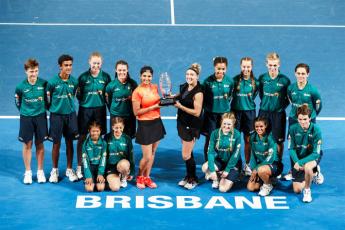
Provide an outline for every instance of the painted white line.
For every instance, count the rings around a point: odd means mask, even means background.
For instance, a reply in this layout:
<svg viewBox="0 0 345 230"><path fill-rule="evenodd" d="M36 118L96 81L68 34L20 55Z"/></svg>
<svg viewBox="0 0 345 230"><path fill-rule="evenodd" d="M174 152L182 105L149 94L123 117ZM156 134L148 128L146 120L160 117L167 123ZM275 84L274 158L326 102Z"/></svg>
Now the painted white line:
<svg viewBox="0 0 345 230"><path fill-rule="evenodd" d="M175 14L174 11L175 13L174 6L174 0L170 0L171 15L171 24L174 25L175 25Z"/></svg>
<svg viewBox="0 0 345 230"><path fill-rule="evenodd" d="M345 121L345 117L317 117L317 120L328 121ZM18 119L21 117L19 116L0 116L0 119ZM165 120L175 120L177 119L177 115L175 116L162 116L162 119ZM107 119L110 119L110 116L107 116ZM48 118L50 117L48 116L47 116Z"/></svg>
<svg viewBox="0 0 345 230"><path fill-rule="evenodd" d="M290 24L175 24L175 17L171 24L126 24L118 23L120 24L104 23L37 23L33 22L29 23L18 23L4 22L0 23L0 26L77 26L84 27L82 26L89 27L226 27L241 27L274 28L274 27L279 28L345 28L345 25L312 25L304 24L306 25Z"/></svg>

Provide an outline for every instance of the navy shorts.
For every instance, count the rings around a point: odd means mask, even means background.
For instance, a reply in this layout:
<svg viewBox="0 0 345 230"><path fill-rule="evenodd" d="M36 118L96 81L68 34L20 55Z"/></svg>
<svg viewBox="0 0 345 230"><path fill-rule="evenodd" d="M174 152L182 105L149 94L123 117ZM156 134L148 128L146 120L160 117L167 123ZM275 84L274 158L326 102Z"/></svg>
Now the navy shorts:
<svg viewBox="0 0 345 230"><path fill-rule="evenodd" d="M230 170L226 179L231 181L234 182L238 181L241 170L242 161L243 160L239 159L235 167L231 169ZM223 162L221 159L217 158L215 160L216 167L217 166L219 171L223 171L226 167L227 166L227 162Z"/></svg>
<svg viewBox="0 0 345 230"><path fill-rule="evenodd" d="M101 126L101 134L103 135L107 133L106 111L106 106L97 107L91 108L86 108L79 106L78 117L78 126L79 134L82 135L87 135L89 130L89 125L94 121L98 122Z"/></svg>
<svg viewBox="0 0 345 230"><path fill-rule="evenodd" d="M138 126L136 134L136 138L135 142L142 145L147 145L152 144L160 140L165 136L166 132L163 124L161 118L156 118L158 119L150 120L144 120L142 121L138 120Z"/></svg>
<svg viewBox="0 0 345 230"><path fill-rule="evenodd" d="M97 183L98 171L98 169L99 165L90 164L90 171L92 175L93 183ZM84 174L85 176L85 171Z"/></svg>
<svg viewBox="0 0 345 230"><path fill-rule="evenodd" d="M292 164L292 172L293 182L297 182L301 183L305 181L305 174L304 170L300 171L297 171L293 166ZM316 161L317 165L319 165L323 154L323 153L321 150L320 156ZM317 167L313 167L315 168L313 170L315 174L317 171Z"/></svg>
<svg viewBox="0 0 345 230"><path fill-rule="evenodd" d="M123 132L127 135L133 139L135 137L136 127L136 117L132 114L129 116L120 116L110 115L110 128L111 132L113 132L112 129L112 123L111 125L112 118L117 117L121 117L124 121L124 128Z"/></svg>
<svg viewBox="0 0 345 230"><path fill-rule="evenodd" d="M268 165L271 171L271 177L276 177L280 175L282 173L283 169L283 163L278 161L273 162L272 164Z"/></svg>
<svg viewBox="0 0 345 230"><path fill-rule="evenodd" d="M282 143L285 141L286 133L286 113L285 111L279 112L274 112L259 110L259 117L263 117L267 119L268 123L267 132L268 133L272 132L273 138L275 139L276 143Z"/></svg>
<svg viewBox="0 0 345 230"><path fill-rule="evenodd" d="M28 143L28 142L33 140L33 136L35 136L35 142L38 144L42 143L43 141L47 140L48 136L48 132L47 121L46 113L43 113L36 116L20 116L20 126L18 140L24 143Z"/></svg>
<svg viewBox="0 0 345 230"><path fill-rule="evenodd" d="M247 110L241 111L236 111L235 109L234 114L235 112L236 121L235 128L240 131L244 133L246 135L250 135L254 130L254 121L256 117L256 112L255 110L251 110L245 111Z"/></svg>
<svg viewBox="0 0 345 230"><path fill-rule="evenodd" d="M62 136L63 135L66 139L70 139L75 140L79 138L77 121L77 117L75 112L73 112L65 115L61 114L57 114L51 113L50 116L50 126L49 135L48 139L54 143L55 144L60 143Z"/></svg>
<svg viewBox="0 0 345 230"><path fill-rule="evenodd" d="M223 114L221 113L215 113L204 111L203 116L203 126L201 132L202 135L206 136L210 136L212 132L213 131L221 126L221 118Z"/></svg>
<svg viewBox="0 0 345 230"><path fill-rule="evenodd" d="M105 171L107 176L113 174L120 175L120 174L117 169L117 164L113 165L107 165L107 166Z"/></svg>
<svg viewBox="0 0 345 230"><path fill-rule="evenodd" d="M183 124L178 120L177 121L177 128L179 137L183 140L189 142L195 140L193 139L198 139L200 136L200 129L190 127L186 126Z"/></svg>

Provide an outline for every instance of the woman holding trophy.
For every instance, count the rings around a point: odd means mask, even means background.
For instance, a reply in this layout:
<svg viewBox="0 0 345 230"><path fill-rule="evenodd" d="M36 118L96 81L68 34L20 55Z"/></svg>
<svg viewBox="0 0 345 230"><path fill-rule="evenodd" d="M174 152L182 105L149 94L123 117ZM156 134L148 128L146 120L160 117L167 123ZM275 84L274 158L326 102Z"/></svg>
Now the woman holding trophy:
<svg viewBox="0 0 345 230"><path fill-rule="evenodd" d="M158 93L158 87L156 84L152 84L153 70L151 66L143 66L140 71L140 77L141 83L134 91L132 95L132 100L133 112L138 121L138 126L136 134L136 143L141 145L143 156L140 162L138 175L136 179L136 186L141 189L147 187L152 188L156 188L157 184L151 180L150 175L151 170L154 160L155 155L159 142L164 136L166 133L160 115L160 97Z"/></svg>
<svg viewBox="0 0 345 230"><path fill-rule="evenodd" d="M183 187L187 189L192 189L198 184L198 180L196 174L196 164L193 155L193 149L195 142L199 137L202 124L201 114L203 101L203 94L201 86L198 80L201 68L201 67L198 63L194 63L187 69L186 74L186 83L180 85L180 93L176 97L177 100L174 107L178 108L177 117L177 126L178 134L181 139L182 143L182 157L186 164L186 176L178 184Z"/></svg>

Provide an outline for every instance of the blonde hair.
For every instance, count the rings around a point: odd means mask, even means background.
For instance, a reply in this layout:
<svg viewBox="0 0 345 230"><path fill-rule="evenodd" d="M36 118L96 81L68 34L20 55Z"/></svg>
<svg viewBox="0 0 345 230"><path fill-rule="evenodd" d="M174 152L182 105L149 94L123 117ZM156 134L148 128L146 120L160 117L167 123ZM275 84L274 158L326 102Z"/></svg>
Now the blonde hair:
<svg viewBox="0 0 345 230"><path fill-rule="evenodd" d="M235 114L232 112L228 112L230 113L224 113L221 118L221 125L225 119L230 119L233 123L233 127L231 135L229 139L229 140L230 145L228 149L231 153L233 149L233 147L232 140L234 136L234 127L236 120ZM217 139L216 146L215 146L217 150L219 149L219 145L221 134L221 127L218 132L218 137Z"/></svg>
<svg viewBox="0 0 345 230"><path fill-rule="evenodd" d="M271 60L278 60L280 63L280 58L278 54L275 52L270 52L272 53L268 53L266 57L266 61Z"/></svg>
<svg viewBox="0 0 345 230"><path fill-rule="evenodd" d="M191 65L188 69L192 70L198 75L200 75L201 71L201 65L198 63L195 63L191 64Z"/></svg>
<svg viewBox="0 0 345 230"><path fill-rule="evenodd" d="M98 57L103 60L102 56L99 52L95 51L96 52L92 52L89 57L89 59L90 61L92 57Z"/></svg>

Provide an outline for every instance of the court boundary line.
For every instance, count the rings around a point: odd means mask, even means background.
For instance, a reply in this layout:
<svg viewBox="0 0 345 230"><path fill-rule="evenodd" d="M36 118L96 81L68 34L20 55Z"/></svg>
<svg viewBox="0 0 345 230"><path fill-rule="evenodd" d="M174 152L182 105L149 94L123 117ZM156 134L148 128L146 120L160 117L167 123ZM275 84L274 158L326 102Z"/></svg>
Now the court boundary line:
<svg viewBox="0 0 345 230"><path fill-rule="evenodd" d="M175 25L175 15L174 11L175 13L174 4L174 0L170 0L170 4L171 14L171 24L174 25Z"/></svg>
<svg viewBox="0 0 345 230"><path fill-rule="evenodd" d="M325 121L345 121L345 117L317 117L316 119L318 120ZM7 116L0 116L0 119L4 120L9 119L18 119L21 117L18 115L11 115ZM177 115L175 116L162 116L161 118L164 120L175 120L177 119ZM107 119L110 119L110 116L107 116ZM48 116L47 116L48 118L50 117Z"/></svg>
<svg viewBox="0 0 345 230"><path fill-rule="evenodd" d="M124 23L39 23L33 22L27 23L29 22L0 22L0 26L72 26L106 27L226 27L241 27L264 28L345 28L345 25L321 25L303 24L297 25L299 24L175 24L175 16L171 24L146 24Z"/></svg>

